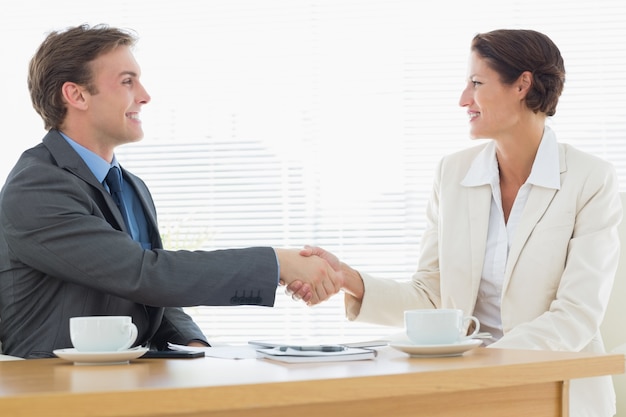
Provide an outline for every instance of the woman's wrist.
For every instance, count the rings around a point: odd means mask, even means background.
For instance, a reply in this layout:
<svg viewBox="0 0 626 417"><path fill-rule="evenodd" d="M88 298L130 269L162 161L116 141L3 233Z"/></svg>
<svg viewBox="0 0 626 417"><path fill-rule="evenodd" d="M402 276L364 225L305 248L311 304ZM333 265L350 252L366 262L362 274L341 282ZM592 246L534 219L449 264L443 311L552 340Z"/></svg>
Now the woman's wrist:
<svg viewBox="0 0 626 417"><path fill-rule="evenodd" d="M361 276L359 272L346 264L342 262L341 264L341 268L343 276L344 284L342 288L344 292L350 295L358 300L362 300L364 293L364 284Z"/></svg>

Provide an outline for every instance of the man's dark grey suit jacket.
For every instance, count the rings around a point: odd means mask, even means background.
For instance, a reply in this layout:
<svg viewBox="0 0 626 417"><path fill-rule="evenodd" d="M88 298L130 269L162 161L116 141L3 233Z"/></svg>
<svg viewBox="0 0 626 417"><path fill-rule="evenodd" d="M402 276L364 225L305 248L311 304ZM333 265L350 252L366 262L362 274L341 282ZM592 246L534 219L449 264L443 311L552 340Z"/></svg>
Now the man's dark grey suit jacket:
<svg viewBox="0 0 626 417"><path fill-rule="evenodd" d="M183 345L194 339L206 340L201 331L180 307L202 305L224 306L246 304L273 306L278 276L278 267L274 249L267 247L205 251L164 251L158 230L154 203L144 181L124 170L124 179L133 186L142 202L149 225L152 249L144 250L125 232L123 219L110 195L79 156L57 131L51 129L40 144L24 152L9 175L0 195L0 337L3 353L23 357L52 357L54 349L72 347L69 335L69 317L95 315L130 315L140 331L136 345L150 344L163 349L169 341Z"/></svg>

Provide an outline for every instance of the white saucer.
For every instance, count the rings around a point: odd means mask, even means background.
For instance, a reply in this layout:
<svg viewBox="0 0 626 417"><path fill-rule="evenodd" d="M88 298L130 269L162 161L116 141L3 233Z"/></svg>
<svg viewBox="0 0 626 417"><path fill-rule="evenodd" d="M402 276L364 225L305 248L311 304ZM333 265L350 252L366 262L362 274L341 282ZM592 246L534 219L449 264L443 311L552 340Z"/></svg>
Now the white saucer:
<svg viewBox="0 0 626 417"><path fill-rule="evenodd" d="M73 348L53 350L53 353L60 358L70 361L73 361L75 365L99 365L122 364L128 364L130 359L135 359L145 354L149 348L145 347L137 347L131 349L119 351L107 352L80 352Z"/></svg>
<svg viewBox="0 0 626 417"><path fill-rule="evenodd" d="M395 349L407 353L412 357L435 357L458 356L462 355L463 353L476 347L482 344L482 340L468 339L458 343L442 345L420 345L410 344L409 342L403 343L391 342L390 346Z"/></svg>

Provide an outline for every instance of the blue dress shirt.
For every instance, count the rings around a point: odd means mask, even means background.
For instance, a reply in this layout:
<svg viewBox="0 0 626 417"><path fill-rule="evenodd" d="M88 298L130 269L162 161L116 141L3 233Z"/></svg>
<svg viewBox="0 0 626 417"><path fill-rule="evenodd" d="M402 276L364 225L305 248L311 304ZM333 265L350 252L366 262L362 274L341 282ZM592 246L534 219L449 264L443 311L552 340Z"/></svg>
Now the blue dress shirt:
<svg viewBox="0 0 626 417"><path fill-rule="evenodd" d="M134 240L141 244L144 249L151 249L151 245L149 237L147 220L140 201L132 186L127 183L122 176L122 192L125 204L130 215L129 222L130 234ZM109 170L113 165L120 168L119 164L115 156L110 164L98 155L74 141L62 132L60 132L65 139L79 155L84 161L99 182L103 184L108 192L108 186L103 182Z"/></svg>

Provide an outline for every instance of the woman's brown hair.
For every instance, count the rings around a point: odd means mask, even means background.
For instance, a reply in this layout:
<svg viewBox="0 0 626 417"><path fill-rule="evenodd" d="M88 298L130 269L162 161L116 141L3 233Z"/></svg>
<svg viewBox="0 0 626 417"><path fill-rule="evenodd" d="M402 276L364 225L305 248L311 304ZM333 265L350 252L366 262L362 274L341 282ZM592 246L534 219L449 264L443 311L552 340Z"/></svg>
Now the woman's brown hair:
<svg viewBox="0 0 626 417"><path fill-rule="evenodd" d="M472 40L471 49L487 61L488 65L500 75L502 82L509 84L514 83L524 71L529 71L532 75L532 86L526 97L526 106L534 112L542 112L552 117L555 113L558 101L564 87L565 79L565 71L563 59L558 48L548 36L534 30L516 29L502 29L478 34Z"/></svg>

